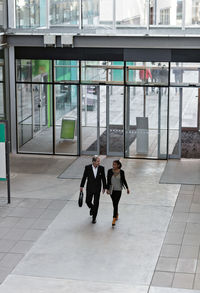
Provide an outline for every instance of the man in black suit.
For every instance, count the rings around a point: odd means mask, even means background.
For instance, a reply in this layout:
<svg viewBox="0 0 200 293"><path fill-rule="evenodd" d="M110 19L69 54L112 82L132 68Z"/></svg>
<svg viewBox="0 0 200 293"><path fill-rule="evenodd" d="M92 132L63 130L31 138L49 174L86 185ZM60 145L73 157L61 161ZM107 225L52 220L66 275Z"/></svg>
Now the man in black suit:
<svg viewBox="0 0 200 293"><path fill-rule="evenodd" d="M103 193L105 192L106 186L106 181L104 167L100 165L100 159L97 155L92 158L92 164L86 166L84 172L81 182L80 187L80 192L81 190L82 192L87 178L86 195L86 203L88 206L90 210L90 214L93 218L92 223L95 224L96 222L96 218L98 211L100 194L101 190L101 183L103 183Z"/></svg>

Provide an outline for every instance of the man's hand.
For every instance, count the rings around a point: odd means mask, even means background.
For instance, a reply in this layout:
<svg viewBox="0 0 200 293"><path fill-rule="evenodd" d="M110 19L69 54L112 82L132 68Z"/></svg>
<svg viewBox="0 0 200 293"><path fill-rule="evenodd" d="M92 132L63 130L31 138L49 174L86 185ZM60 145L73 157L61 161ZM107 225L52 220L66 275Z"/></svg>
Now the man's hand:
<svg viewBox="0 0 200 293"><path fill-rule="evenodd" d="M83 187L80 187L80 192L83 192Z"/></svg>
<svg viewBox="0 0 200 293"><path fill-rule="evenodd" d="M127 190L127 194L130 194L130 190L128 188Z"/></svg>

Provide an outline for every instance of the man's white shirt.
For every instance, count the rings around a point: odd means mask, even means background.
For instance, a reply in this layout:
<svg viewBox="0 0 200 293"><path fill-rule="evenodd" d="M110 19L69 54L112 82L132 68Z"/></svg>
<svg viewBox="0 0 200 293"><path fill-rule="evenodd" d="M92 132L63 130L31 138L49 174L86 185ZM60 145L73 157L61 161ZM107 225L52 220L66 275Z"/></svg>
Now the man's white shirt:
<svg viewBox="0 0 200 293"><path fill-rule="evenodd" d="M93 164L92 166L93 172L95 178L96 178L98 169L98 167L95 168Z"/></svg>

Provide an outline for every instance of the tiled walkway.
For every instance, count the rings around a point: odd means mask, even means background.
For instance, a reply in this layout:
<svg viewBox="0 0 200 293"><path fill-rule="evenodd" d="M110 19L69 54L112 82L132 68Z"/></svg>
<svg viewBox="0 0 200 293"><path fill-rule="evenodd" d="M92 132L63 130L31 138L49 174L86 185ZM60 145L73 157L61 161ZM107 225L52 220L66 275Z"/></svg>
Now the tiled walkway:
<svg viewBox="0 0 200 293"><path fill-rule="evenodd" d="M109 196L102 195L100 204L99 213L96 225L92 225L86 204L80 209L77 205L77 200L80 180L74 179L58 179L57 177L71 162L70 158L64 158L28 156L22 156L12 159L12 202L10 206L5 205L5 198L0 201L0 283L0 293L59 293L63 292L78 293L169 293L200 293L200 186L189 185L159 184L160 177L165 166L165 161L128 160L122 159L123 168L126 172L131 194L124 193L120 202L120 218L115 228L111 228L112 216L112 206ZM5 186L0 184L0 199L5 193Z"/></svg>
<svg viewBox="0 0 200 293"><path fill-rule="evenodd" d="M180 190L172 216L164 241L158 261L152 282L152 286L192 289L200 289L200 185L182 185Z"/></svg>
<svg viewBox="0 0 200 293"><path fill-rule="evenodd" d="M1 198L0 201L0 283L2 283L7 275L11 272L20 261L30 249L32 246L47 228L67 202L63 200L33 199L18 199L16 198L12 199L11 205L5 205L5 198Z"/></svg>

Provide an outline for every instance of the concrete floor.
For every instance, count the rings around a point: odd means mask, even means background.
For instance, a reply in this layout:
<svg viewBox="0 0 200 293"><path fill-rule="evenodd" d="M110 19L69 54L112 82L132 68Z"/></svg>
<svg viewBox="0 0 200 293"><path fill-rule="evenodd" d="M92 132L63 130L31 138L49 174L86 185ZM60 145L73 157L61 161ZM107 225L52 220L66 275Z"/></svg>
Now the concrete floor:
<svg viewBox="0 0 200 293"><path fill-rule="evenodd" d="M9 207L2 205L0 212L1 222L6 220L13 223L12 229L15 229L15 220L20 218L22 211L28 219L38 221L44 219L44 212L46 216L51 214L50 207L60 207L60 209L42 233L20 259L17 266L13 265L12 269L7 273L8 277L0 286L0 293L33 293L37 292L48 293L77 292L84 293L88 292L161 293L181 293L200 292L199 281L200 277L199 268L199 256L200 241L199 234L200 190L198 186L192 185L185 186L165 184L159 184L159 179L166 165L165 161L130 160L122 159L123 168L126 172L127 179L131 192L130 196L123 192L119 210L120 218L115 228L111 228L112 214L112 208L110 199L108 195L102 195L100 205L98 217L96 225L92 225L86 205L81 208L78 207L77 202L80 180L74 179L58 179L57 177L72 160L68 158L42 156L41 164L39 156L20 156L12 157L12 182L13 206ZM0 261L0 266L6 267L9 257L4 255ZM27 208L26 203L35 215L30 215L21 209L23 205ZM46 204L48 210L38 213L39 205L42 209L42 202ZM182 251L179 256L169 254L176 251L175 245ZM188 262L181 261L194 251L194 245L196 254L190 255ZM8 253L12 254L13 245L16 250L16 244L10 243L10 249ZM5 185L0 185L0 194L2 198ZM3 246L3 242L0 241L0 254ZM37 206L30 208L30 202ZM168 282L171 277L172 283Z"/></svg>

